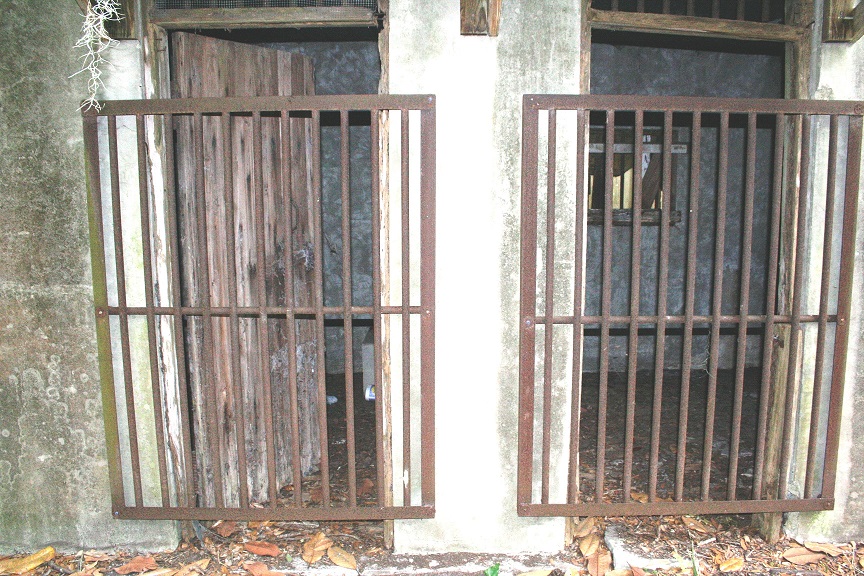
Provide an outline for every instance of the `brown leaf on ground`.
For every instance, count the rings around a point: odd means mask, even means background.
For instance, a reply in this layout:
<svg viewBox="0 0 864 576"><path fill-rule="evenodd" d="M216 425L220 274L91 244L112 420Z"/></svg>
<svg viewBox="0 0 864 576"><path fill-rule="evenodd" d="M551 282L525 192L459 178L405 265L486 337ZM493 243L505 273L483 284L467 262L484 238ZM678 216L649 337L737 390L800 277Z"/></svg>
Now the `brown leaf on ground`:
<svg viewBox="0 0 864 576"><path fill-rule="evenodd" d="M154 558L150 556L137 556L127 563L120 567L114 570L117 574L124 575L134 573L140 573L158 569L158 566Z"/></svg>
<svg viewBox="0 0 864 576"><path fill-rule="evenodd" d="M586 517L577 525L574 531L573 536L576 538L583 538L592 532L596 524L596 517Z"/></svg>
<svg viewBox="0 0 864 576"><path fill-rule="evenodd" d="M261 562L244 562L241 566L253 576L285 576L282 573L273 571L265 564Z"/></svg>
<svg viewBox="0 0 864 576"><path fill-rule="evenodd" d="M785 559L797 565L804 565L818 562L826 557L826 555L821 553L813 552L804 547L792 547L784 551L782 555Z"/></svg>
<svg viewBox="0 0 864 576"><path fill-rule="evenodd" d="M579 544L579 548L583 556L587 558L597 553L600 543L600 536L596 533L592 533L581 539Z"/></svg>
<svg viewBox="0 0 864 576"><path fill-rule="evenodd" d="M281 550L275 545L268 542L252 541L244 544L244 548L251 553L261 556L269 556L276 557L281 554Z"/></svg>
<svg viewBox="0 0 864 576"><path fill-rule="evenodd" d="M697 519L689 517L684 517L683 520L684 523L687 528L706 535L714 534L716 531L714 528L709 526L702 522Z"/></svg>
<svg viewBox="0 0 864 576"><path fill-rule="evenodd" d="M833 557L837 557L843 554L843 551L833 544L827 543L805 542L804 545L806 548L814 552L820 552L825 553Z"/></svg>
<svg viewBox="0 0 864 576"><path fill-rule="evenodd" d="M617 569L611 570L606 572L604 576L632 576L632 571L629 569Z"/></svg>
<svg viewBox="0 0 864 576"><path fill-rule="evenodd" d="M235 522L231 521L227 521L223 522L220 522L212 528L216 533L224 538L229 537L237 531L237 526Z"/></svg>
<svg viewBox="0 0 864 576"><path fill-rule="evenodd" d="M210 560L208 557L186 565L185 565L178 570L175 576L189 576L194 573L203 574L209 564Z"/></svg>
<svg viewBox="0 0 864 576"><path fill-rule="evenodd" d="M633 575L634 576L646 576L645 572L642 568L636 567L631 566L631 571Z"/></svg>
<svg viewBox="0 0 864 576"><path fill-rule="evenodd" d="M315 487L310 490L309 495L311 503L321 503L323 500L323 492L321 487Z"/></svg>
<svg viewBox="0 0 864 576"><path fill-rule="evenodd" d="M858 562L860 567L863 569L864 569L864 556L863 556L861 557L860 557Z"/></svg>
<svg viewBox="0 0 864 576"><path fill-rule="evenodd" d="M719 564L718 569L722 572L733 572L740 571L744 566L744 560L739 557L732 557Z"/></svg>
<svg viewBox="0 0 864 576"><path fill-rule="evenodd" d="M588 558L588 569L591 576L604 576L611 568L612 560L611 553L607 552L597 553Z"/></svg>
<svg viewBox="0 0 864 576"><path fill-rule="evenodd" d="M636 501L640 503L648 503L650 497L646 494L641 492L631 492L631 498Z"/></svg>
<svg viewBox="0 0 864 576"><path fill-rule="evenodd" d="M83 558L86 563L95 562L112 561L116 559L116 555L98 551L94 550L90 550L83 552Z"/></svg>
<svg viewBox="0 0 864 576"><path fill-rule="evenodd" d="M528 572L521 573L516 576L549 576L553 571L553 569L544 569L542 570L536 570Z"/></svg>
<svg viewBox="0 0 864 576"><path fill-rule="evenodd" d="M49 546L23 558L12 558L0 561L0 574L4 573L19 574L30 571L45 563L54 559L56 555L55 549Z"/></svg>
<svg viewBox="0 0 864 576"><path fill-rule="evenodd" d="M333 542L323 533L319 532L307 541L303 546L301 557L309 564L313 564L322 558L328 549L333 546Z"/></svg>
<svg viewBox="0 0 864 576"><path fill-rule="evenodd" d="M334 545L327 548L327 554L329 558L335 565L352 570L357 570L357 564L354 556L340 547Z"/></svg>

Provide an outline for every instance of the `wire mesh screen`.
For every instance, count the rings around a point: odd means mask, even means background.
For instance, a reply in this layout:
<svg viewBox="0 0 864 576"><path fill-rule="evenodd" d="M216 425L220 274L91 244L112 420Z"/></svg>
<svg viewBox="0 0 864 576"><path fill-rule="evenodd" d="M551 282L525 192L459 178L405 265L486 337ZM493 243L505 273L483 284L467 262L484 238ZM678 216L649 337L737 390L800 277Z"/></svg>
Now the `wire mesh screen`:
<svg viewBox="0 0 864 576"><path fill-rule="evenodd" d="M278 8L293 7L357 7L373 9L377 9L377 0L157 0L156 5L157 9L184 9L207 8L261 8L274 7Z"/></svg>

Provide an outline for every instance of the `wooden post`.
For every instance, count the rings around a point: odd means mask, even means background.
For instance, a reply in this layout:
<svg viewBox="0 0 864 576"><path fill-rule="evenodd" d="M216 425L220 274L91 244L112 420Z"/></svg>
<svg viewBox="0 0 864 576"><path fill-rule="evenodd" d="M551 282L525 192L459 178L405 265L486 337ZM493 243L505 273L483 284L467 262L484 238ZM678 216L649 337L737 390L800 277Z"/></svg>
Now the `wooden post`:
<svg viewBox="0 0 864 576"><path fill-rule="evenodd" d="M501 7L501 0L461 0L460 8L461 30L461 35L480 35L497 36L499 28Z"/></svg>

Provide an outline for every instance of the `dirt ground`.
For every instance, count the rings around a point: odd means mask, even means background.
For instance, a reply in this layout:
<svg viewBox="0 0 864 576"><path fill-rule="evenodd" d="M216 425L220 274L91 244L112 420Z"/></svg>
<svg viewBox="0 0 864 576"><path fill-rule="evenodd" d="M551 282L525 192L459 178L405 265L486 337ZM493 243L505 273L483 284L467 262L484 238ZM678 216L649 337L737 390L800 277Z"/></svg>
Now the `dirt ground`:
<svg viewBox="0 0 864 576"><path fill-rule="evenodd" d="M728 573L752 576L845 576L864 575L864 544L851 542L830 544L799 543L786 539L772 545L765 542L750 525L747 517L707 517L601 518L583 520L574 530L579 537L569 547L556 554L497 555L493 554L441 554L417 556L395 554L384 547L384 526L380 523L294 522L204 523L193 526L191 538L174 550L140 557L132 553L85 551L72 555L59 555L23 573L34 576L122 576L128 574L148 576L264 576L361 574L369 576L390 574L471 575L505 576L522 574L563 576L576 575L639 576L643 574L685 574L702 576ZM613 566L604 536L613 533L626 542L633 564ZM0 560L0 574L17 572L9 567L21 556ZM662 558L676 565L658 569L654 563Z"/></svg>

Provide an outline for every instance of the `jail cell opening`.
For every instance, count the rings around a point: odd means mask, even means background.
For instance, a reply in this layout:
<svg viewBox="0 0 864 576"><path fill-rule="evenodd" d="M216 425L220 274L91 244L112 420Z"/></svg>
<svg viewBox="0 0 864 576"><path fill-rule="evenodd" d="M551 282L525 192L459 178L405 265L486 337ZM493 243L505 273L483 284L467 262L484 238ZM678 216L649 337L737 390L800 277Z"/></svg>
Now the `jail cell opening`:
<svg viewBox="0 0 864 576"><path fill-rule="evenodd" d="M525 96L523 131L523 198L520 387L520 511L529 515L704 513L823 509L832 507L837 435L843 382L852 259L846 252L853 243L860 160L861 118L854 104L678 98L593 96ZM560 449L569 456L563 462L551 458Z"/></svg>
<svg viewBox="0 0 864 576"><path fill-rule="evenodd" d="M135 102L107 102L101 111L84 112L91 189L94 284L115 516L128 518L369 519L430 516L433 512L433 386L434 102L429 96L309 96L309 62L297 55L275 54L273 62L258 54L298 96L203 97ZM404 469L408 487L393 494L392 465ZM370 271L366 298L357 297L358 268ZM354 362L354 339L364 338L366 362ZM339 353L345 373L327 374L326 364ZM325 333L336 326L342 346L333 352ZM359 236L368 246L366 263L353 252ZM185 38L175 57L192 47L201 39ZM331 222L321 208L329 202L338 206ZM336 297L328 296L328 283L337 286Z"/></svg>

